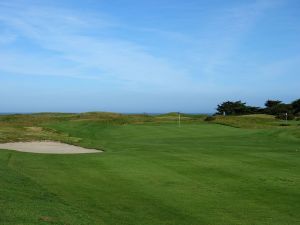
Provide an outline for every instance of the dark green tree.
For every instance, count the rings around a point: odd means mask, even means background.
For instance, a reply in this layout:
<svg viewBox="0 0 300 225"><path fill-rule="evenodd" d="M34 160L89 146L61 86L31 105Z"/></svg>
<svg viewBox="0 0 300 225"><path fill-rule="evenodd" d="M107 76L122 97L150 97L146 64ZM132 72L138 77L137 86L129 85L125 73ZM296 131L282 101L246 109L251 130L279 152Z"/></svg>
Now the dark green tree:
<svg viewBox="0 0 300 225"><path fill-rule="evenodd" d="M273 115L277 115L286 113L291 114L293 114L293 108L291 104L287 104L281 103L268 108L266 108L266 113Z"/></svg>
<svg viewBox="0 0 300 225"><path fill-rule="evenodd" d="M265 104L266 108L272 108L272 107L277 105L281 103L281 101L277 100L267 100Z"/></svg>
<svg viewBox="0 0 300 225"><path fill-rule="evenodd" d="M239 115L246 114L248 111L248 107L245 105L247 104L240 101L234 101L236 102L228 101L227 101L217 106L217 114L221 115L225 113L227 115Z"/></svg>
<svg viewBox="0 0 300 225"><path fill-rule="evenodd" d="M299 114L300 112L300 99L298 99L296 100L291 103L293 110L295 114Z"/></svg>

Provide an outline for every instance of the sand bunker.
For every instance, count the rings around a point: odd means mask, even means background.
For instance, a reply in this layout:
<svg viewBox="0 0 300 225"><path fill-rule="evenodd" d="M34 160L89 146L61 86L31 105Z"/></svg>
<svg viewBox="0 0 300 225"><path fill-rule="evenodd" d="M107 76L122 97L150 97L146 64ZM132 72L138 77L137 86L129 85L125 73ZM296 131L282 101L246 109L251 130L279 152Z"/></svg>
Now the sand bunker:
<svg viewBox="0 0 300 225"><path fill-rule="evenodd" d="M8 143L0 144L0 149L4 149L13 150L24 152L38 153L51 154L74 154L93 153L98 153L102 152L102 151L94 149L88 149L76 146L66 144L57 142L45 141L41 141L39 142L20 142Z"/></svg>

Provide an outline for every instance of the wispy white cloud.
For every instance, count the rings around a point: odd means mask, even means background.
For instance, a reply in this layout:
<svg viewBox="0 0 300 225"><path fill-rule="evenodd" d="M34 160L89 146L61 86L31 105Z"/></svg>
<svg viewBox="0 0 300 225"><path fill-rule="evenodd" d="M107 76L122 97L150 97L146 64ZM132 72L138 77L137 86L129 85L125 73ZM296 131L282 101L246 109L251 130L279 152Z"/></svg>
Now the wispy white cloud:
<svg viewBox="0 0 300 225"><path fill-rule="evenodd" d="M16 73L36 75L46 75L84 77L91 77L101 79L109 79L109 77L122 81L133 86L143 85L148 86L167 87L171 88L187 80L186 72L178 68L166 59L161 58L147 52L146 48L135 43L114 38L109 36L110 29L116 29L119 25L114 21L109 21L107 17L103 18L98 15L95 19L80 13L62 9L42 7L29 7L9 4L0 8L0 23L4 24L17 38L30 40L34 48L29 51L19 50L2 52L0 55L0 70Z"/></svg>
<svg viewBox="0 0 300 225"><path fill-rule="evenodd" d="M115 80L129 87L157 88L171 90L187 89L196 91L201 90L211 90L219 85L218 81L221 76L224 80L224 71L228 72L232 71L231 78L238 75L235 57L243 54L238 50L243 41L268 10L281 4L281 1L262 0L249 3L240 3L236 5L218 9L202 23L202 27L198 27L198 37L196 31L193 36L174 30L163 30L159 28L135 27L128 24L124 24L109 15L102 13L95 14L90 12L87 14L72 10L33 4L16 3L2 2L0 9L0 22L6 29L6 34L0 38L0 46L10 45L14 50L2 49L0 56L0 70L15 73L31 75L63 76L103 80ZM153 33L166 40L175 40L183 43L186 48L184 53L180 52L182 61L173 61L173 56L164 57L149 50L149 45L123 39L113 34L120 29L125 29L129 32L137 32ZM24 39L32 45L32 49L13 48L18 41Z"/></svg>
<svg viewBox="0 0 300 225"><path fill-rule="evenodd" d="M230 68L234 70L236 62L235 55L242 55L238 48L242 45L243 41L267 11L280 5L282 1L261 0L263 1L257 1L250 3L243 3L218 10L216 15L207 22L208 26L203 28L203 34L197 49L198 53L196 59L201 66L201 74L209 77L214 81L221 75L225 68Z"/></svg>
<svg viewBox="0 0 300 225"><path fill-rule="evenodd" d="M137 109L147 101L148 110L160 100L159 109L169 104L168 110L174 110L179 102L186 107L193 105L194 112L201 103L208 105L211 109L220 101L245 95L260 98L262 93L266 96L278 89L287 75L290 83L285 88L295 87L289 93L297 93L296 71L298 71L299 58L295 56L299 47L296 34L299 35L297 14L289 15L292 5L285 8L287 16L285 23L279 24L270 15L278 15L279 7L288 5L291 1L275 0L231 1L220 4L208 2L204 4L196 0L185 3L176 0L173 4L162 3L158 8L157 1L141 2L124 9L114 3L105 4L105 1L89 1L86 7L86 11L82 11L69 1L9 0L0 0L0 81L10 80L3 77L17 74L22 75L32 82L32 76L48 76L40 79L52 97L52 87L64 82L69 82L76 86L64 103L68 102L74 96L89 96L90 103L96 107L100 96L114 96L110 98L103 97L102 102L106 101L110 107L117 103L126 109L128 102ZM272 36L270 44L266 46L263 42L258 44L254 43L261 38L268 42L268 31L274 32L274 27L278 25L285 28L286 24L294 28L284 29L289 37L285 39ZM272 49L272 43L291 40L277 48L277 52ZM12 88L17 82L20 88L24 85L15 76L11 77ZM77 87L81 86L81 82L87 84L78 95ZM43 88L31 82L32 87L40 91ZM106 5L107 14L101 11L102 5ZM31 99L36 95L28 90ZM1 93L9 94L9 87ZM285 48L285 54L281 54L280 48ZM78 1L80 5L86 5L84 1ZM94 10L91 2L97 2ZM58 79L65 76L71 79ZM273 87L267 87L271 81ZM28 92L25 86L22 92ZM20 92L15 93L17 99ZM259 27L262 20L264 25ZM259 79L261 84L256 84ZM39 100L44 103L44 98ZM270 31L267 25L271 25ZM111 7L114 4L118 7Z"/></svg>

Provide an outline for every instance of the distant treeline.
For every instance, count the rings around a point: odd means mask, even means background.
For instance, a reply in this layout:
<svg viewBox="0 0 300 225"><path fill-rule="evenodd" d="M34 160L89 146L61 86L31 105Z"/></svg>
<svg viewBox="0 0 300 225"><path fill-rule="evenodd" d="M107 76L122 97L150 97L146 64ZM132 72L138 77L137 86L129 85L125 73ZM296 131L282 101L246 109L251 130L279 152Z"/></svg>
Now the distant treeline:
<svg viewBox="0 0 300 225"><path fill-rule="evenodd" d="M300 99L298 99L288 104L281 102L283 101L275 100L268 100L265 102L265 106L264 108L252 106L249 106L245 103L241 101L227 101L222 103L217 106L217 115L234 115L257 114L266 114L275 115L277 118L282 119L293 119L300 116Z"/></svg>

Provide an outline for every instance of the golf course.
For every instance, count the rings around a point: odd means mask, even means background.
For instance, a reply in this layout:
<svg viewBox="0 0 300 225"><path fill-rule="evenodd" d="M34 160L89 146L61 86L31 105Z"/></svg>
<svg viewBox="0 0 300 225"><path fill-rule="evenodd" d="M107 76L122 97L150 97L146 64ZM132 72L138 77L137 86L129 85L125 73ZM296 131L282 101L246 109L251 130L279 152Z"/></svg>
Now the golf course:
<svg viewBox="0 0 300 225"><path fill-rule="evenodd" d="M99 153L77 154L45 154L22 152L6 149L0 149L0 225L41 225L45 224L66 225L288 225L300 224L300 120L285 121L279 120L270 115L217 116L212 120L205 119L206 115L181 115L181 124L178 123L178 115L174 113L159 115L130 115L110 113L93 113L71 114L45 113L24 115L0 115L0 142L54 141L100 151Z"/></svg>
<svg viewBox="0 0 300 225"><path fill-rule="evenodd" d="M300 225L300 15L300 0L134 0L0 0L0 225Z"/></svg>

